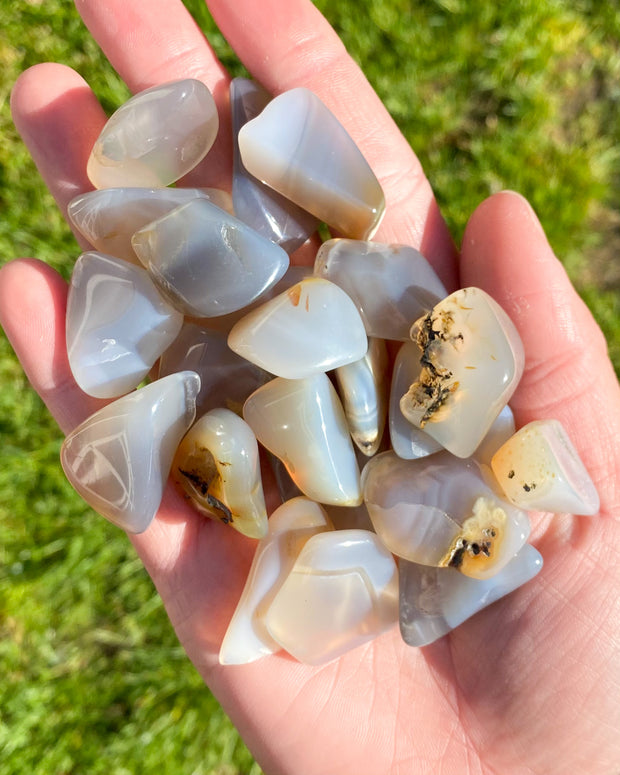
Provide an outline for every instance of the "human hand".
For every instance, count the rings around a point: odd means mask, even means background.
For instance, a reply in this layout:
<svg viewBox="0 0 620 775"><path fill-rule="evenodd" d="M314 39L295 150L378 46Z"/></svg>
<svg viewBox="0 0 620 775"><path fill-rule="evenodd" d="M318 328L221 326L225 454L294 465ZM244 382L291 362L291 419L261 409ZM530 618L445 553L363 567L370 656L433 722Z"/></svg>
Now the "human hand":
<svg viewBox="0 0 620 775"><path fill-rule="evenodd" d="M242 587L254 544L220 525L200 519L169 489L157 519L146 533L132 539L162 597L182 643L267 772L417 772L462 771L608 773L620 762L617 641L618 531L617 456L613 456L620 418L618 386L606 357L604 340L557 263L529 206L515 194L499 194L477 209L466 231L458 272L451 242L417 160L325 22L306 0L214 2L209 5L220 27L254 76L274 94L297 85L309 86L334 110L361 148L385 188L388 212L376 239L414 244L429 258L449 288L474 284L487 290L510 313L525 343L527 371L512 402L518 425L543 417L557 417L567 428L598 487L604 509L601 518L541 517L535 524L533 538L546 563L537 580L481 614L438 643L421 651L408 648L394 631L322 668L310 668L278 655L247 666L221 668L216 661L219 644ZM152 0L144 19L126 3L88 1L77 4L92 32L132 91L189 74L204 80L214 93L221 112L220 140L190 182L223 184L230 168L226 114L228 78L179 2ZM65 285L51 270L34 262L15 262L0 272L0 305L3 324L30 379L66 431L101 405L78 391L68 370L64 341ZM60 206L91 186L85 177L86 157L106 118L93 95L75 72L47 64L26 72L14 89L14 118Z"/></svg>

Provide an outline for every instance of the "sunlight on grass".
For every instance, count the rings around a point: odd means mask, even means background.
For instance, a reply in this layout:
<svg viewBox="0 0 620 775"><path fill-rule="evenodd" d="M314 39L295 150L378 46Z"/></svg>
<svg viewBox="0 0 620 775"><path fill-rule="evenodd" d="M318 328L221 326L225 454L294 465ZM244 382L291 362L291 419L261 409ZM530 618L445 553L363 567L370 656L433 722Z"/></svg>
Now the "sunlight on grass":
<svg viewBox="0 0 620 775"><path fill-rule="evenodd" d="M261 771L181 650L155 592L123 534L87 509L66 483L58 462L60 434L39 399L31 391L4 337L0 342L0 601L0 775L24 773L191 773L195 775L258 775ZM620 166L619 151L620 57L617 50L620 19L613 3L518 0L467 2L463 0L322 0L316 3L328 15L420 157L457 242L461 237L469 214L489 193L511 187L531 199L554 247L606 334L616 369L620 369L620 272L615 269L620 243ZM129 94L85 30L69 0L17 1L0 9L0 257L3 262L16 255L37 255L68 276L79 251L13 128L7 107L10 88L20 71L39 61L53 60L72 65L90 82L109 113ZM244 72L220 34L215 32L202 0L186 0L226 65L236 74Z"/></svg>

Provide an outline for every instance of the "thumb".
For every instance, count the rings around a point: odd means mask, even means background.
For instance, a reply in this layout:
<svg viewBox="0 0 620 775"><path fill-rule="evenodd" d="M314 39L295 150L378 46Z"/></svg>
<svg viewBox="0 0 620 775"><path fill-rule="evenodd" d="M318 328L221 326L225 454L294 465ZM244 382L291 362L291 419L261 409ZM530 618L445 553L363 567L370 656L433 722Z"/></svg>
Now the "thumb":
<svg viewBox="0 0 620 775"><path fill-rule="evenodd" d="M611 509L620 503L617 481L620 464L616 442L620 435L620 391L601 330L571 284L562 265L554 255L534 211L523 197L513 192L503 192L487 198L473 213L464 233L461 263L461 285L476 286L488 292L507 312L515 324L524 343L526 359L524 375L511 403L518 426L536 419L556 418L564 425L598 488L603 506Z"/></svg>

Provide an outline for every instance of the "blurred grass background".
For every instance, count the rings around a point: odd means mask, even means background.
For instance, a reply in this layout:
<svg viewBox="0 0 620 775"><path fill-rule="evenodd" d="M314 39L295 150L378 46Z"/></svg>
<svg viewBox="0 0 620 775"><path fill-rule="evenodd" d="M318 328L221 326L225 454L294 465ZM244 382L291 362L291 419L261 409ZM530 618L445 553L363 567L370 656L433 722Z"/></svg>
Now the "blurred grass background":
<svg viewBox="0 0 620 775"><path fill-rule="evenodd" d="M0 775L24 773L186 773L194 775L259 775L257 765L177 644L155 592L123 535L84 506L65 481L58 462L60 434L26 381L4 337L0 347ZM605 331L616 369L620 369L620 208L620 13L617 2L590 0L477 0L316 0L379 93L422 160L456 240L460 240L469 213L486 196L505 187L519 190L534 204L554 248ZM10 89L19 72L36 62L54 60L74 66L91 84L110 113L129 94L87 34L70 0L16 0L0 8L0 261L27 254L44 259L68 276L78 250L13 128L8 107ZM244 73L199 0L185 0L234 75Z"/></svg>

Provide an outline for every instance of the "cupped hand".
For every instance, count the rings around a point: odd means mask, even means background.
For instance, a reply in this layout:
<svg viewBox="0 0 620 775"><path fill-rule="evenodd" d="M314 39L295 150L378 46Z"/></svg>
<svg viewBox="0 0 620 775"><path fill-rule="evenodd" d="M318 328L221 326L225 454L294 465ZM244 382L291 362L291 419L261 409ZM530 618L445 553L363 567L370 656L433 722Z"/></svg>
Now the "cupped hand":
<svg viewBox="0 0 620 775"><path fill-rule="evenodd" d="M246 666L221 667L217 660L219 645L244 583L254 543L224 526L197 516L169 487L156 520L146 532L131 539L155 583L182 644L267 773L374 775L405 773L517 773L611 775L620 769L620 496L620 393L601 333L556 260L532 209L520 195L505 192L489 198L471 215L459 260L418 160L329 25L308 0L211 0L209 7L219 27L253 76L274 94L299 85L309 87L334 111L362 150L384 187L388 210L376 240L414 245L430 260L448 287L475 285L487 290L512 316L526 347L526 371L512 402L518 426L537 418L557 418L565 425L598 488L603 509L597 517L537 516L532 537L546 563L539 577L481 613L432 646L417 650L404 645L396 629L322 667L308 667L280 654ZM220 113L220 137L205 161L184 183L228 186L231 170L227 73L179 0L149 0L148 6L123 0L75 0L88 27L132 92L188 75L204 81L214 94ZM65 432L102 405L77 389L68 367L64 337L66 283L47 266L33 260L17 260L0 271L0 320L29 378ZM61 65L45 64L23 73L11 96L14 120L62 211L73 196L91 188L85 174L87 156L106 119L98 101L80 75ZM272 508L278 496L267 493Z"/></svg>

